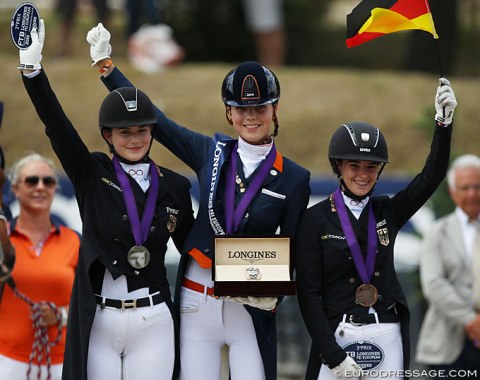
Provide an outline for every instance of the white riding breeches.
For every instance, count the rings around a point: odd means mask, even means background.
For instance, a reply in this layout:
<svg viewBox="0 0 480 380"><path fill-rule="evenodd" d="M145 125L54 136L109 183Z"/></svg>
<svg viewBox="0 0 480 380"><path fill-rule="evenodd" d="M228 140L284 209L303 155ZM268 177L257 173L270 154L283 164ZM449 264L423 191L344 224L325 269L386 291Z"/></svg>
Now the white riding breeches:
<svg viewBox="0 0 480 380"><path fill-rule="evenodd" d="M181 320L180 339L181 363L180 380L220 380L222 351L222 346L227 345L229 349L229 361L231 380L261 380L265 378L263 364L251 316L242 304L225 298L216 298L182 287L181 294Z"/></svg>
<svg viewBox="0 0 480 380"><path fill-rule="evenodd" d="M134 380L138 379L147 380L171 380L174 368L175 350L174 325L170 311L163 301L162 303L156 305L124 310L120 309L107 308L102 309L98 305L90 335L88 358L88 380Z"/></svg>

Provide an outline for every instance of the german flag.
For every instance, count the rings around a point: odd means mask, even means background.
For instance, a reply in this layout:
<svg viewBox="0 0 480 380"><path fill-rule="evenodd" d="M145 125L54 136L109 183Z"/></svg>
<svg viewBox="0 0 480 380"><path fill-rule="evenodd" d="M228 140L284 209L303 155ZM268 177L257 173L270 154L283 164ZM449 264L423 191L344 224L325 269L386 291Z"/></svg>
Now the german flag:
<svg viewBox="0 0 480 380"><path fill-rule="evenodd" d="M351 13L347 15L347 34L346 43L348 48L356 46L387 34L399 31L412 29L423 30L432 34L434 38L438 38L431 13L428 5L427 0L363 0L355 7Z"/></svg>

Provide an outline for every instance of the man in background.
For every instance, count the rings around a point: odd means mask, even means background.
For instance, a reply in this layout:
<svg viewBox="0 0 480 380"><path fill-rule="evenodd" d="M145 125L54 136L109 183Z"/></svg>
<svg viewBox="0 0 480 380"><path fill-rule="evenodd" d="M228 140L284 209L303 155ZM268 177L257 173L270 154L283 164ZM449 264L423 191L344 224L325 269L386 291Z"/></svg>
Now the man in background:
<svg viewBox="0 0 480 380"><path fill-rule="evenodd" d="M418 343L416 360L436 371L436 376L444 378L464 377L456 371L473 371L469 374L473 379L480 375L480 222L480 159L477 155L468 154L459 157L453 161L447 174L448 188L449 194L456 207L452 213L438 220L425 236L422 249L420 271L422 288L429 305L421 330Z"/></svg>

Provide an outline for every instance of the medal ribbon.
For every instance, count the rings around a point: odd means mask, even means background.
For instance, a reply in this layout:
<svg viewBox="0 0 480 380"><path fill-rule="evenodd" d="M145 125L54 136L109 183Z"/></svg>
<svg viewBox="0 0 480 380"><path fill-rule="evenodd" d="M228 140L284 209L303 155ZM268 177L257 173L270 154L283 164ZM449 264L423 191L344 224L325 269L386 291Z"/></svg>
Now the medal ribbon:
<svg viewBox="0 0 480 380"><path fill-rule="evenodd" d="M114 156L112 160L116 175L122 189L122 193L129 218L130 226L136 245L140 246L145 242L148 236L149 229L151 225L158 196L159 182L158 175L154 164L152 160L150 160L150 164L149 171L151 183L148 192L147 200L141 221L140 220L136 203L130 183L126 173L121 166L117 157Z"/></svg>
<svg viewBox="0 0 480 380"><path fill-rule="evenodd" d="M350 221L340 188L334 192L333 197L338 216L355 264L358 273L364 284L369 284L374 270L377 244L376 233L375 229L376 223L373 211L372 202L369 202L368 214L367 237L367 252L365 260L364 259L357 239Z"/></svg>
<svg viewBox="0 0 480 380"><path fill-rule="evenodd" d="M235 180L237 168L237 159L238 155L237 151L238 143L236 143L230 156L230 163L226 175L225 204L226 232L229 234L234 233L238 228L246 210L263 183L276 158L276 149L274 145L258 170L242 197L236 208L235 205Z"/></svg>

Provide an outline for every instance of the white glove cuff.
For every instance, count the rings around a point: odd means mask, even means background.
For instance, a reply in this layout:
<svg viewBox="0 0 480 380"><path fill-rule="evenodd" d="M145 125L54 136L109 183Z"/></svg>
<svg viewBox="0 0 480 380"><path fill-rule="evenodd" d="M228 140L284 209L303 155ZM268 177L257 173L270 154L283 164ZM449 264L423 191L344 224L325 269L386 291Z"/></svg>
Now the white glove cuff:
<svg viewBox="0 0 480 380"><path fill-rule="evenodd" d="M32 70L38 70L42 68L41 64L39 63L35 63L37 64L19 64L17 67L18 70L25 70L23 69Z"/></svg>
<svg viewBox="0 0 480 380"><path fill-rule="evenodd" d="M107 59L111 59L112 58L108 55L104 55L106 56L96 57L94 58L96 59L92 59L92 63L91 66L94 67L99 61Z"/></svg>

